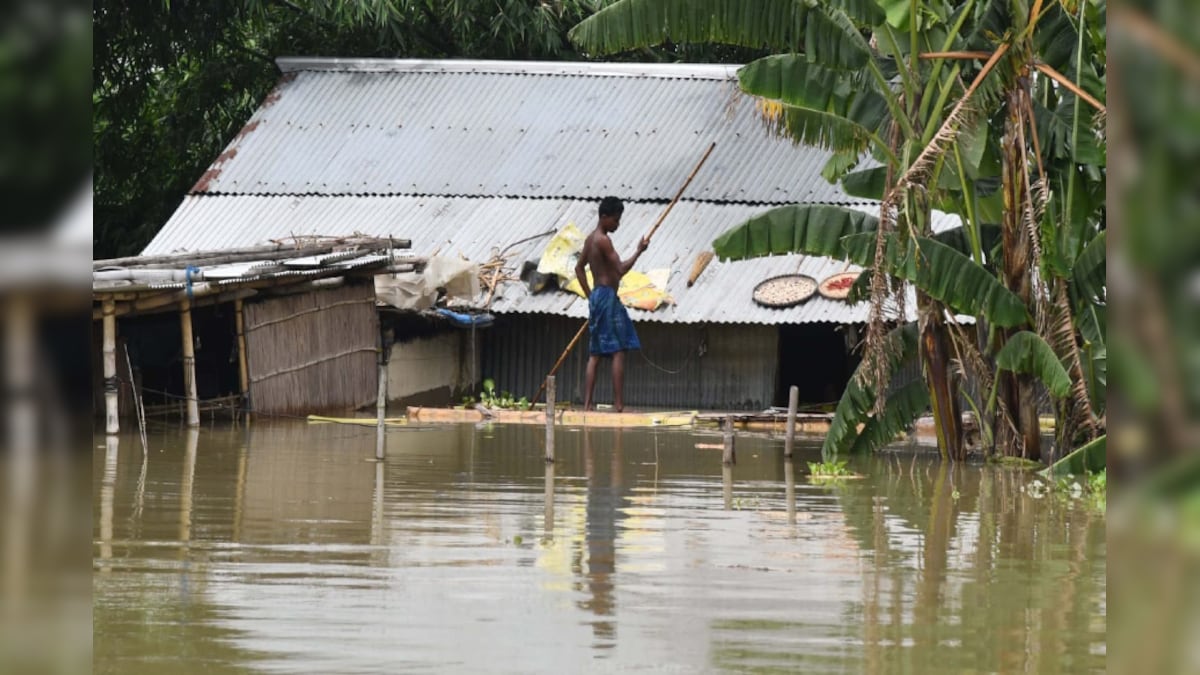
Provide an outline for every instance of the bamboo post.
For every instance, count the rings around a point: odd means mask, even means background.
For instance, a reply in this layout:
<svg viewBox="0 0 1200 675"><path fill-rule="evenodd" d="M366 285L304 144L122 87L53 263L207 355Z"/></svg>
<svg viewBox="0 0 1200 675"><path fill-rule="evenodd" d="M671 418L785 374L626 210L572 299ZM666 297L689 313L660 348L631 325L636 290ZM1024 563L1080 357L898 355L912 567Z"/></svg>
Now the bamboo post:
<svg viewBox="0 0 1200 675"><path fill-rule="evenodd" d="M785 478L785 496L787 519L788 525L795 525L796 521L795 486L795 479L794 466L792 461L789 459L784 462Z"/></svg>
<svg viewBox="0 0 1200 675"><path fill-rule="evenodd" d="M726 416L724 424L723 464L728 466L736 463L736 456L734 446L734 441L733 420L732 416Z"/></svg>
<svg viewBox="0 0 1200 675"><path fill-rule="evenodd" d="M386 430L385 426L387 391L387 368L386 361L381 350L378 368L377 407L377 437L375 459L381 461L385 459L386 453Z"/></svg>
<svg viewBox="0 0 1200 675"><path fill-rule="evenodd" d="M787 419L785 442L785 458L790 459L793 455L795 433L796 419L798 404L798 387L794 385L789 388L789 395Z"/></svg>
<svg viewBox="0 0 1200 675"><path fill-rule="evenodd" d="M546 396L545 421L546 419L546 446L545 461L552 464L555 460L555 433L554 435L556 392L556 384L554 375L548 375L545 382Z"/></svg>
<svg viewBox="0 0 1200 675"><path fill-rule="evenodd" d="M198 427L200 422L196 381L194 343L192 321L190 310L190 300L184 299L181 304L180 314L183 357L184 379L186 406L186 422L188 427Z"/></svg>
<svg viewBox="0 0 1200 675"><path fill-rule="evenodd" d="M251 407L249 376L248 375L247 346L245 332L244 309L244 301L241 297L234 301L235 311L235 326L237 341L238 354L239 376L241 391L243 395L243 401L246 411L247 421L249 419Z"/></svg>
<svg viewBox="0 0 1200 675"><path fill-rule="evenodd" d="M111 435L119 434L118 388L117 371L117 356L115 346L116 336L115 303L111 300L104 300L103 305L103 365L105 400L106 424L106 434Z"/></svg>

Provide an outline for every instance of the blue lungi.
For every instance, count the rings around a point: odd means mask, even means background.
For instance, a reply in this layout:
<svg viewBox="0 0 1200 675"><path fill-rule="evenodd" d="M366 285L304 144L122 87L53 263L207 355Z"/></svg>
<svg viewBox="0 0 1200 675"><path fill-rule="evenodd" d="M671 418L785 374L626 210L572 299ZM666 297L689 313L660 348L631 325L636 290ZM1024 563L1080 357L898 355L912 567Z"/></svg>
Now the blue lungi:
<svg viewBox="0 0 1200 675"><path fill-rule="evenodd" d="M618 298L616 290L607 286L596 286L589 297L589 352L593 355L609 355L622 351L642 348L627 311Z"/></svg>

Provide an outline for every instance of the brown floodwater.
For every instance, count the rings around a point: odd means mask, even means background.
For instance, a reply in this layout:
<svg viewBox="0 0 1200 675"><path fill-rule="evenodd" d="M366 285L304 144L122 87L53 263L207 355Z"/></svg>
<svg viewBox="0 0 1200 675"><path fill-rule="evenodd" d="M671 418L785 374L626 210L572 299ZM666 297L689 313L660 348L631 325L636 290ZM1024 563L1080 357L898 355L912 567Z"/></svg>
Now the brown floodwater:
<svg viewBox="0 0 1200 675"><path fill-rule="evenodd" d="M1016 471L976 465L948 466L905 448L851 462L860 477L833 485L812 484L805 461L819 459L818 442L800 443L794 463L784 463L780 438L738 437L736 467L723 469L716 437L691 430L559 429L556 464L544 464L542 427L466 425L392 429L385 463L376 463L373 427L256 422L248 427L151 430L147 453L136 434L94 441L93 666L98 673L287 672L305 673L670 671L913 672L1103 672L1106 661L1106 548L1104 514L1081 503L1022 489L1031 477Z"/></svg>

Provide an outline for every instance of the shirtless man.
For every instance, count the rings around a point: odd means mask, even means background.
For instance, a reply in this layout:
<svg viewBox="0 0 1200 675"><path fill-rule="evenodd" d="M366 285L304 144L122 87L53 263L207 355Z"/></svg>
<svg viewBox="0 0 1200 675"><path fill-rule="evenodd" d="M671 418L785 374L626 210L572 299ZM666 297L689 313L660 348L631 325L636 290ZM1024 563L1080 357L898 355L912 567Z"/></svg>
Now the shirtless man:
<svg viewBox="0 0 1200 675"><path fill-rule="evenodd" d="M639 241L636 253L629 260L621 261L613 246L609 234L618 230L624 206L620 199L609 196L600 201L598 226L586 239L574 271L589 302L589 357L586 374L585 410L591 410L597 365L601 356L611 356L615 411L620 412L624 410L623 395L624 359L626 350L640 349L640 343L627 312L617 296L617 289L621 279L632 267L648 246L649 240L644 237ZM596 287L590 289L585 269L589 264Z"/></svg>

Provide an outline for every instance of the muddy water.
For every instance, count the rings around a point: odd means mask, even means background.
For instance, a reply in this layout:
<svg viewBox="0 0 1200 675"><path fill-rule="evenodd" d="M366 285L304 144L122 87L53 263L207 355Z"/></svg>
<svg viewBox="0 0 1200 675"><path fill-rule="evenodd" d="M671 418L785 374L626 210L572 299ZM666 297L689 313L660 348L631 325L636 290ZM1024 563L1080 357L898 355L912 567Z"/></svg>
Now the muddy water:
<svg viewBox="0 0 1200 675"><path fill-rule="evenodd" d="M373 463L374 429L343 426L256 424L250 428L152 432L148 454L134 435L94 443L94 671L128 673L265 671L319 673L604 671L647 668L672 671L919 672L1084 672L1105 669L1106 557L1104 518L1080 505L1028 495L1021 474L976 466L949 468L906 451L855 463L862 478L831 487L811 484L804 461L817 458L817 445L801 445L794 466L784 463L779 439L740 438L737 466L723 472L719 450L694 447L720 439L683 431L561 430L557 442L558 463L545 467L540 428L455 426L391 431L387 463Z"/></svg>

